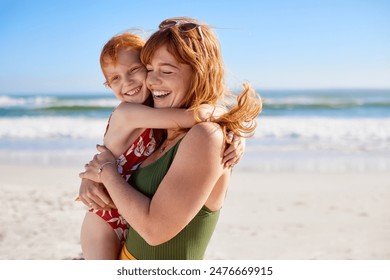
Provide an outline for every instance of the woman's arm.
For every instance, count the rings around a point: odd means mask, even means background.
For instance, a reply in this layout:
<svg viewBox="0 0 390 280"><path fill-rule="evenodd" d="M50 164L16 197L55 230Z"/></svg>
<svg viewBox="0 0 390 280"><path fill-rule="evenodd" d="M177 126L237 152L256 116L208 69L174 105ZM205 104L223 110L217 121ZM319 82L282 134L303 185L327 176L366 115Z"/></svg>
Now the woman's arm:
<svg viewBox="0 0 390 280"><path fill-rule="evenodd" d="M132 135L132 131L142 124L149 125L146 127L154 127L151 122L156 122L160 126L169 128L170 123L174 128L182 125L185 127L194 125L195 123L193 112L185 109L155 109L143 105L126 103L121 103L111 116L109 128L105 135L104 142L107 147L117 156L132 142L131 137L135 139L137 135ZM96 209L108 209L114 206L103 186L82 180L79 190L79 197L82 202L88 206L91 201ZM217 117L227 111L223 108L205 104L199 109L199 117L203 122L212 116ZM225 158L223 162L232 162L239 159L243 153L242 149L235 147L232 149L230 144L229 153ZM103 203L108 200L111 203Z"/></svg>
<svg viewBox="0 0 390 280"><path fill-rule="evenodd" d="M221 131L218 126L212 123L202 123L193 127L187 134L181 143L171 167L152 199L147 197L128 185L116 171L112 154L105 147L100 147L101 154L96 155L84 172L80 174L80 178L86 178L103 183L106 187L115 204L124 217L139 234L151 245L157 245L169 240L182 230L208 201L210 195L222 175L229 176L231 172L223 167L222 160L224 145L224 139ZM112 162L103 166L103 171L98 176L97 171L105 162ZM218 209L222 206L218 204L213 204L215 201L209 204ZM225 189L220 187L220 191L224 198ZM213 197L217 196L213 191Z"/></svg>

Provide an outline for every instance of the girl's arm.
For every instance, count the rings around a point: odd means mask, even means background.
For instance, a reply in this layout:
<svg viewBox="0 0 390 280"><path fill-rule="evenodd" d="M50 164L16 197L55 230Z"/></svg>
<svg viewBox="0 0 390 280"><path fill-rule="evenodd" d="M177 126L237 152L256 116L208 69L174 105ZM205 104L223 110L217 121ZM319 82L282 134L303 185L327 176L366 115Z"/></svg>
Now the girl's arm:
<svg viewBox="0 0 390 280"><path fill-rule="evenodd" d="M187 109L171 108L163 108L159 109L140 104L127 103L122 102L112 114L110 122L110 127L114 132L112 137L105 139L106 146L109 143L109 148L115 150L122 146L127 141L130 134L137 128L154 128L158 129L183 128L190 128L196 123L193 112ZM232 167L239 162L243 155L245 150L245 139L235 136L234 141L230 141L224 154L223 164L227 167ZM217 106L206 104L202 104L199 110L198 115L201 121L208 121L218 117L226 113L226 108L222 106ZM109 132L106 137L112 136Z"/></svg>
<svg viewBox="0 0 390 280"><path fill-rule="evenodd" d="M131 124L132 128L150 128L161 129L184 128L190 128L196 124L192 110L175 108L163 108L159 109L140 104L127 103L122 102L113 113L111 121L115 122ZM217 109L212 105L202 105L199 112L200 121L207 121L212 116L217 116L221 114L221 109Z"/></svg>
<svg viewBox="0 0 390 280"><path fill-rule="evenodd" d="M180 128L191 128L196 122L192 111L187 109L169 108L164 108L158 109L140 104L126 103L125 102L120 104L111 116L110 127L113 129L115 137L112 139L104 142L107 143L114 143L112 148L115 149L127 140L132 131L137 128L155 128L159 129ZM239 162L243 155L245 150L245 139L235 136L232 142L231 139L224 154L223 164L227 167L232 167ZM217 106L206 104L202 104L199 110L199 117L201 121L208 121L218 117L226 113L226 108L222 106ZM120 139L120 135L123 135L125 139ZM228 138L234 136L228 134Z"/></svg>
<svg viewBox="0 0 390 280"><path fill-rule="evenodd" d="M107 191L103 184L94 182L94 181L86 179L82 179L80 184L79 195L76 201L81 201L89 207L91 207L90 203L94 203L95 209L108 210L112 208L116 208Z"/></svg>

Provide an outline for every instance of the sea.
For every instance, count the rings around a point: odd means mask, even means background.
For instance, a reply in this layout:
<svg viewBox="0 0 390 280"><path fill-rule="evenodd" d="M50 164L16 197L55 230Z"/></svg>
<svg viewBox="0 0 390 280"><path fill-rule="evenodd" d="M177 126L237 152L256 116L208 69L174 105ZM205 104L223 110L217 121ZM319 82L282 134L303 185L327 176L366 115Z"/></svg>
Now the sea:
<svg viewBox="0 0 390 280"><path fill-rule="evenodd" d="M263 109L257 120L258 125L255 134L246 140L245 154L235 169L258 172L325 171L343 172L348 171L390 171L390 90L275 90L260 90L258 92L263 100ZM119 102L109 93L18 94L4 94L0 95L0 164L17 164L21 163L58 166L69 165L84 165L96 151L95 144L101 143L108 117Z"/></svg>

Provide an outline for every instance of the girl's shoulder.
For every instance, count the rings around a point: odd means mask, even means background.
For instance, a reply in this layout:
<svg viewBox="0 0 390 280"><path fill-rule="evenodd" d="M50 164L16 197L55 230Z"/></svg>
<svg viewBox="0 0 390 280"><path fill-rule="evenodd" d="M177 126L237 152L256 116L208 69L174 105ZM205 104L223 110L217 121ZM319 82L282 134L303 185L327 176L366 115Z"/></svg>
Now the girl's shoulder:
<svg viewBox="0 0 390 280"><path fill-rule="evenodd" d="M113 112L118 112L118 111L120 112L125 110L127 111L128 109L137 108L142 107L140 106L145 106L145 105L134 103L125 102L121 102L114 110Z"/></svg>
<svg viewBox="0 0 390 280"><path fill-rule="evenodd" d="M113 121L118 121L120 122L125 121L132 117L136 117L138 112L143 108L147 108L147 106L140 104L124 102L122 102L115 108L111 115Z"/></svg>

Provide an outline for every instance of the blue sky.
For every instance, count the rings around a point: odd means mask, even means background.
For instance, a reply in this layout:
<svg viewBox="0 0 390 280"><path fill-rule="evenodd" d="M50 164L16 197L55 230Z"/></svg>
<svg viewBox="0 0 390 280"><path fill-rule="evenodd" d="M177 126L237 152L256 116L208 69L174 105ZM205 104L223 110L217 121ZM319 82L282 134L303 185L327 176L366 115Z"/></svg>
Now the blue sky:
<svg viewBox="0 0 390 280"><path fill-rule="evenodd" d="M222 0L162 1L87 0L41 1L8 1L0 0L0 93L102 92L106 91L102 85L104 81L98 62L101 48L110 37L129 28L142 28L148 32L155 31L159 23L165 18L184 15L197 18L215 27L222 47L229 85L233 88L248 80L258 89L367 88L390 88L390 1L369 0L311 1Z"/></svg>

